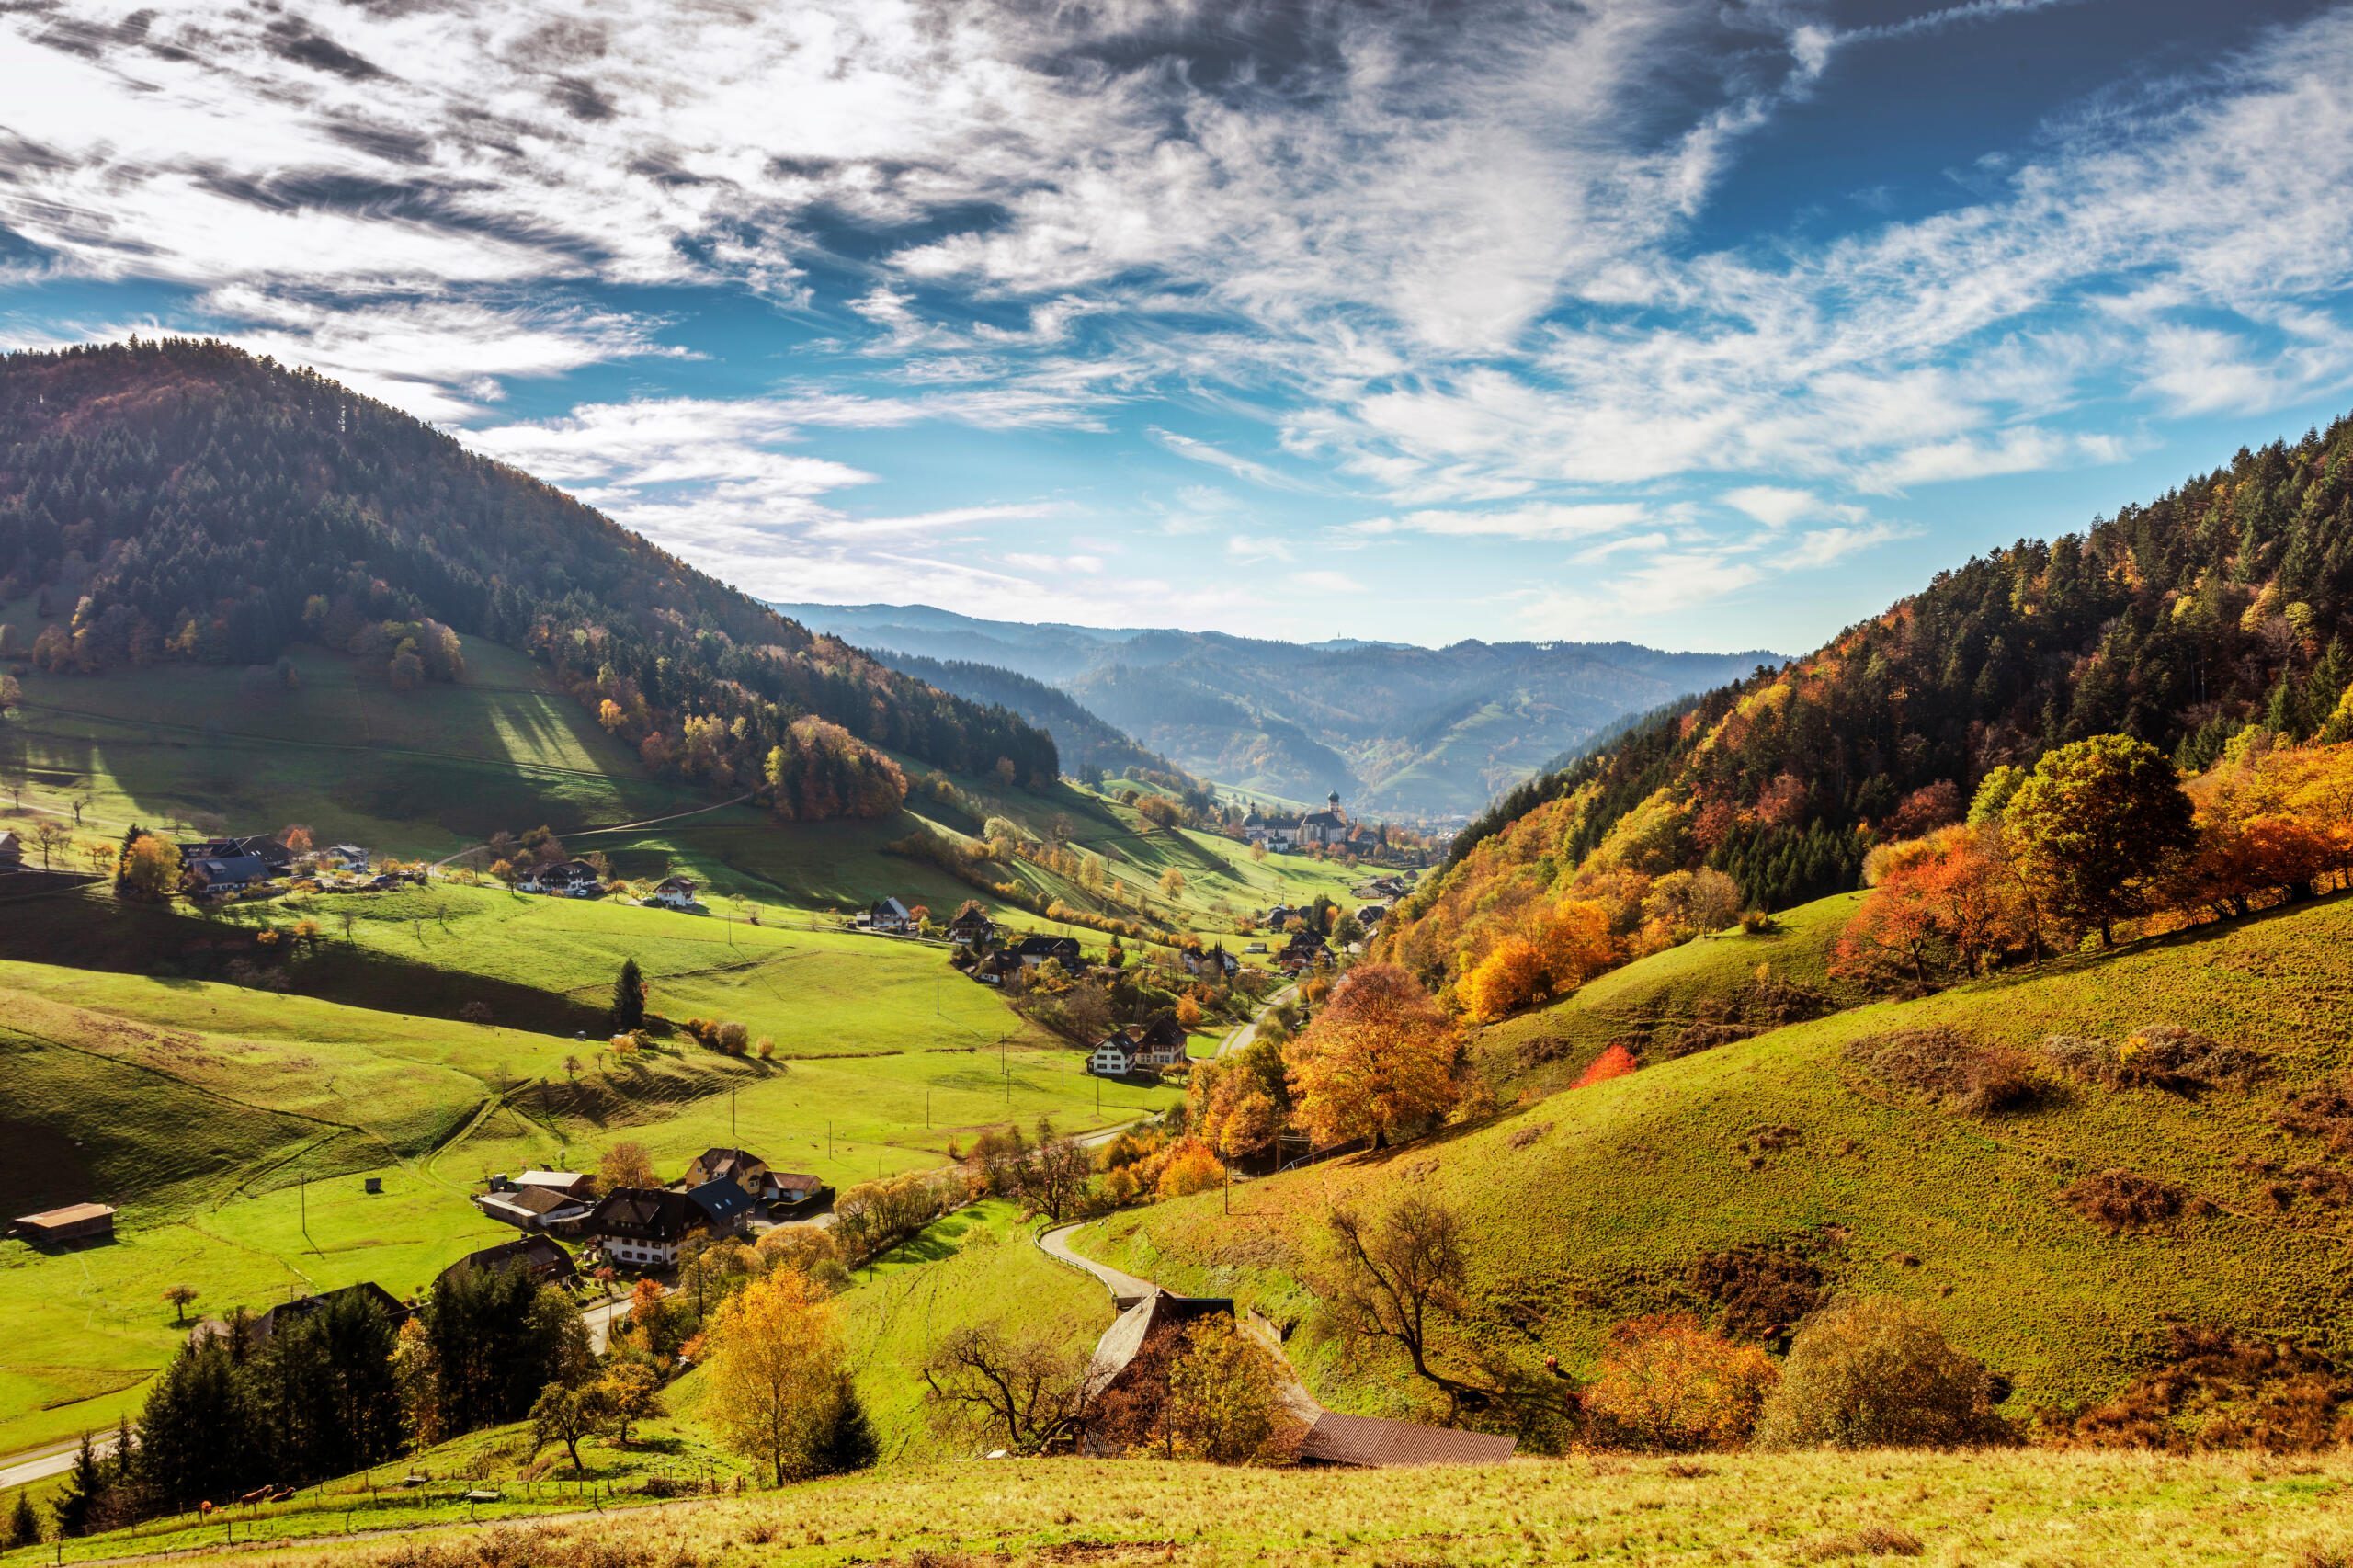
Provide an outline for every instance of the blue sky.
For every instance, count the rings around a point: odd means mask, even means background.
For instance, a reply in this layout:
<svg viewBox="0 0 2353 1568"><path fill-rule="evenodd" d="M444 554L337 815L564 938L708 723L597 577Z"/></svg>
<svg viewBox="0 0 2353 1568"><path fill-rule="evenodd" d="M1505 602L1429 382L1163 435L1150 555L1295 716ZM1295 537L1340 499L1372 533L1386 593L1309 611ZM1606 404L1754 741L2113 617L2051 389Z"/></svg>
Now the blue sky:
<svg viewBox="0 0 2353 1568"><path fill-rule="evenodd" d="M28 347L164 330L211 332L345 379L567 487L710 571L771 598L934 603L974 614L1316 637L1633 639L1675 648L1804 650L1978 550L2067 528L2353 404L2353 6L2176 0L1592 0L1585 6L822 0L749 7L427 0L140 7L41 0L0 15L0 343Z"/></svg>

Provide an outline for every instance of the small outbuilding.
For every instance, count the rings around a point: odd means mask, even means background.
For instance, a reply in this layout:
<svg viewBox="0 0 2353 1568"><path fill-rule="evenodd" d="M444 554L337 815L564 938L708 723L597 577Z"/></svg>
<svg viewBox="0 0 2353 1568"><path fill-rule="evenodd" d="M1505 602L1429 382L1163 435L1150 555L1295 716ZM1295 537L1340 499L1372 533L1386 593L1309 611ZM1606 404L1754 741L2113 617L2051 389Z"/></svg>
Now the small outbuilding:
<svg viewBox="0 0 2353 1568"><path fill-rule="evenodd" d="M113 1238L116 1208L94 1202L83 1202L17 1218L13 1222L20 1238L38 1245L59 1246Z"/></svg>

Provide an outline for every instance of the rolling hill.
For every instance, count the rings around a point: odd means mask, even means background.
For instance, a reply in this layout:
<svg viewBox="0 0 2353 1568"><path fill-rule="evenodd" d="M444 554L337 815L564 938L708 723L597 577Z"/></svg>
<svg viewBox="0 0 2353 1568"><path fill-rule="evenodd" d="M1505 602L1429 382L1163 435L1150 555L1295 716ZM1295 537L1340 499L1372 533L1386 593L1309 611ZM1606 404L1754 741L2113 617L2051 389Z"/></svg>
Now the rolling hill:
<svg viewBox="0 0 2353 1568"><path fill-rule="evenodd" d="M2010 1415L2100 1401L2165 1358L2168 1332L2181 1324L2294 1341L2353 1365L2353 1312L2336 1283L2353 1213L2333 1196L2345 1174L2309 1119L2290 1113L2353 1069L2353 899L2344 897L1973 984L1920 1000L1851 1007L1677 1055L1656 1049L1631 1075L1546 1095L1606 1037L1643 1040L1779 970L1802 983L1846 901L1806 911L1781 936L1727 936L1640 960L1583 995L1488 1033L1473 1050L1505 1092L1533 1091L1506 1114L1390 1152L1352 1157L1251 1184L1225 1216L1218 1194L1116 1215L1076 1238L1083 1250L1178 1290L1244 1293L1290 1329L1291 1357L1335 1407L1396 1415L1424 1407L1403 1358L1344 1347L1309 1279L1322 1216L1335 1201L1381 1205L1404 1188L1447 1200L1461 1214L1472 1276L1458 1345L1535 1376L1547 1354L1575 1372L1592 1367L1614 1324L1661 1309L1723 1312L1704 1261L1743 1256L1776 1260L1816 1294L1887 1292L1928 1301L1957 1341L2010 1381ZM2166 1024L2253 1056L2250 1070L2200 1087L2109 1086L2075 1074L2051 1039L2120 1040ZM1889 1040L2023 1052L2035 1087L2009 1108L1975 1114L1908 1076ZM2113 1227L2086 1215L2070 1195L2118 1170L2170 1192L2165 1213Z"/></svg>
<svg viewBox="0 0 2353 1568"><path fill-rule="evenodd" d="M1665 710L1563 770L1518 787L1457 836L1447 870L1383 936L1384 950L1442 981L1477 960L1533 900L1560 894L1595 868L1638 864L1645 875L1707 866L1730 875L1748 903L1779 909L1856 885L1870 846L1955 817L1993 768L2032 765L2050 747L2107 733L2135 736L2172 755L2187 773L2208 767L2249 723L2290 740L2353 736L2353 420L2248 452L2160 497L2048 543L2023 541L1961 566L1806 657Z"/></svg>
<svg viewBox="0 0 2353 1568"><path fill-rule="evenodd" d="M1211 633L983 620L923 606L784 604L780 611L897 663L901 657L996 665L1063 689L1094 714L1187 769L1222 784L1292 800L1318 800L1336 788L1366 812L1427 819L1461 818L1615 722L1779 660L1772 653L1671 653L1624 643L1463 642L1437 650L1373 640L1340 640L1307 645Z"/></svg>

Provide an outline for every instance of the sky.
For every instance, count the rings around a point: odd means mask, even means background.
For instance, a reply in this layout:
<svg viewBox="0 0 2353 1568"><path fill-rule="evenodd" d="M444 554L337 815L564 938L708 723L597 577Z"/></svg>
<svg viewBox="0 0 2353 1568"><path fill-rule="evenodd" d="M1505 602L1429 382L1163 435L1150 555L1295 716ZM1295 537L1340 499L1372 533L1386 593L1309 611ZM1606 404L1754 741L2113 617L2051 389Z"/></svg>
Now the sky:
<svg viewBox="0 0 2353 1568"><path fill-rule="evenodd" d="M1640 0L1212 4L1205 0L682 0L637 5L501 0L267 0L213 6L16 0L0 9L0 347L203 333L322 370L561 485L720 577L779 601L927 603L985 617L1416 642L1628 639L1677 649L1805 651L1977 551L2069 530L2353 406L2353 5L2200 0Z"/></svg>

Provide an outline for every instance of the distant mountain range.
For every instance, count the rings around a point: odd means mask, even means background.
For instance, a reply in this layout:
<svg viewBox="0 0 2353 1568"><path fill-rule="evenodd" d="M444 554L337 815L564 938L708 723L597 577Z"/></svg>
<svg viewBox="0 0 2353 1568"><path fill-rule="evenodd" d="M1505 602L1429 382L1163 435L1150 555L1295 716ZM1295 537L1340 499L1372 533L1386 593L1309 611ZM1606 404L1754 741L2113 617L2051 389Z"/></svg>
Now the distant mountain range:
<svg viewBox="0 0 2353 1568"><path fill-rule="evenodd" d="M926 606L779 604L779 612L964 698L1000 702L1055 734L1067 760L1107 759L1118 750L1060 705L956 665L995 667L1044 685L1094 720L1188 771L1228 786L1293 800L1318 801L1336 789L1358 811L1416 818L1463 817L1625 717L1746 676L1776 653L1673 653L1626 643L1462 642L1442 649L1354 639L1306 644L1187 631L989 620Z"/></svg>

